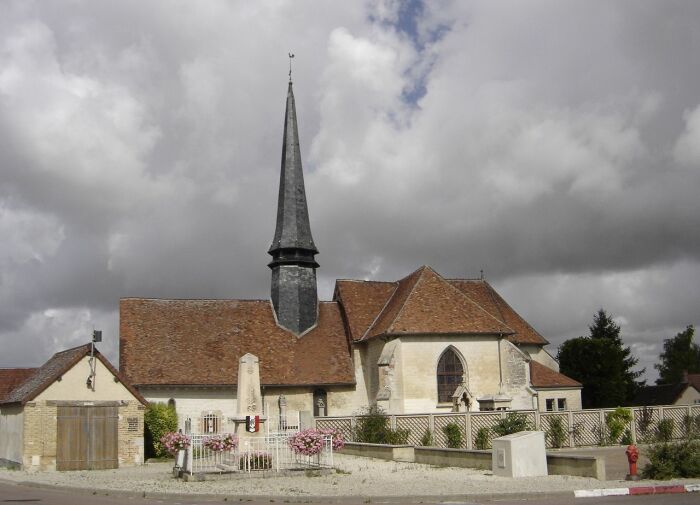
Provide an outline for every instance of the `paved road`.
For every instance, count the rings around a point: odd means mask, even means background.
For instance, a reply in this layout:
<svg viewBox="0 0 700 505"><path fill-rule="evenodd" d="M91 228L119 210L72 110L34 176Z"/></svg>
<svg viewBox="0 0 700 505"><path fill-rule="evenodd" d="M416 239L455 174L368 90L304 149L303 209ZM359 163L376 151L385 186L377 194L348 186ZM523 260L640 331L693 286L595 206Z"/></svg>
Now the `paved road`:
<svg viewBox="0 0 700 505"><path fill-rule="evenodd" d="M47 489L0 483L0 504L38 503L43 505L161 505L166 503L170 505L188 505L222 503L222 498L211 500L186 497L179 498L149 499L116 495L112 496L99 494L81 493L51 489ZM462 501L447 501L445 505L523 505L523 503L535 503L545 505L647 505L662 503L666 505L700 505L700 493L688 493L683 494L658 496L634 496L575 499L572 494L548 498L529 498L525 496L518 499L491 499L487 497ZM418 503L417 497L407 500L393 499L384 501L380 499L369 502L374 504L382 504L399 505L403 503ZM245 505L268 505L272 502L293 503L293 499L272 500L267 499L258 501L245 501ZM353 505L368 502L342 498L336 501L329 502L329 505ZM436 504L441 502L423 501L424 505Z"/></svg>

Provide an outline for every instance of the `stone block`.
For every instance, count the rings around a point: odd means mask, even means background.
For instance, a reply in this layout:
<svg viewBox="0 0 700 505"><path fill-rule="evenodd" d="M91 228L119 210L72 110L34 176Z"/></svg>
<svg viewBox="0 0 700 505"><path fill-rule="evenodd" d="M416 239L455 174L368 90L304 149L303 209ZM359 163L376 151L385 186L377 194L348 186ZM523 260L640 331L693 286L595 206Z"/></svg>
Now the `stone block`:
<svg viewBox="0 0 700 505"><path fill-rule="evenodd" d="M510 477L525 477L544 476L548 475L544 433L540 431L525 431L493 439L492 462L492 467L494 475Z"/></svg>

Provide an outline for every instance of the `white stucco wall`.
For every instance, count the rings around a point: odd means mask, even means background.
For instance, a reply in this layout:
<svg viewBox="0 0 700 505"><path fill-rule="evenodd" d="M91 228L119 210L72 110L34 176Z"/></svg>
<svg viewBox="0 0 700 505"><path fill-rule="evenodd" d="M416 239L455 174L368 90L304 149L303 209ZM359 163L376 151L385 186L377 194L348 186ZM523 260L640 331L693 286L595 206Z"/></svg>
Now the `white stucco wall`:
<svg viewBox="0 0 700 505"><path fill-rule="evenodd" d="M499 357L497 337L471 336L457 336L451 337L426 335L420 336L400 337L399 362L403 401L403 413L440 412L451 412L451 405L437 405L437 364L442 353L450 346L456 349L465 363L468 388L474 397L473 410L478 410L476 399L485 395L499 393Z"/></svg>
<svg viewBox="0 0 700 505"><path fill-rule="evenodd" d="M700 392L697 391L694 386L690 385L673 405L695 405L700 404Z"/></svg>
<svg viewBox="0 0 700 505"><path fill-rule="evenodd" d="M559 364L551 354L541 346L531 345L520 345L519 348L527 353L533 361L535 361L555 371L559 372Z"/></svg>
<svg viewBox="0 0 700 505"><path fill-rule="evenodd" d="M537 390L538 394L538 409L542 412L546 412L546 399L557 399L562 398L566 399L566 410L579 410L582 408L581 403L581 389L567 389L563 388L561 389L549 389L543 390L541 389Z"/></svg>
<svg viewBox="0 0 700 505"><path fill-rule="evenodd" d="M199 431L198 421L206 413L216 413L225 418L236 416L236 388L213 387L209 388L198 388L149 386L139 388L140 393L150 402L167 404L171 398L175 401L175 405L178 416L178 428L185 431L185 422L188 418L192 420L192 431Z"/></svg>
<svg viewBox="0 0 700 505"><path fill-rule="evenodd" d="M101 361L95 358L96 366L95 387L94 391L86 386L86 381L90 373L89 357L86 356L79 362L33 400L37 402L48 400L62 401L66 400L77 401L137 401L130 391L119 382L115 382L113 373L103 365Z"/></svg>
<svg viewBox="0 0 700 505"><path fill-rule="evenodd" d="M17 406L6 406L0 407L0 463L5 463L9 462L13 463L22 464L23 430L24 421L23 406L15 405Z"/></svg>

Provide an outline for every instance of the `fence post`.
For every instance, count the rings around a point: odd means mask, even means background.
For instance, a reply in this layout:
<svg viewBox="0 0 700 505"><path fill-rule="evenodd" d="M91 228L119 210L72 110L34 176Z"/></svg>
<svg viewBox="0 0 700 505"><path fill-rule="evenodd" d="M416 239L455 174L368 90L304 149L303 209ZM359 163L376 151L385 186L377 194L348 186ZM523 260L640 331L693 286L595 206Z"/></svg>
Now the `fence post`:
<svg viewBox="0 0 700 505"><path fill-rule="evenodd" d="M638 409L633 408L631 409L632 413L632 417L630 429L631 437L632 444L636 445L637 441L636 430L636 422Z"/></svg>
<svg viewBox="0 0 700 505"><path fill-rule="evenodd" d="M469 451L473 449L473 445L472 440L473 440L472 435L471 412L465 412L465 427L467 439L466 443L466 447Z"/></svg>
<svg viewBox="0 0 700 505"><path fill-rule="evenodd" d="M535 431L542 431L541 428L541 416L538 409L534 411L535 423Z"/></svg>
<svg viewBox="0 0 700 505"><path fill-rule="evenodd" d="M598 446L602 446L605 445L605 438L607 438L607 432L605 422L605 413L603 409L599 409L599 421Z"/></svg>
<svg viewBox="0 0 700 505"><path fill-rule="evenodd" d="M569 410L567 413L568 418L567 420L568 424L569 442L569 447L574 448L576 443L574 435L574 417L573 412Z"/></svg>
<svg viewBox="0 0 700 505"><path fill-rule="evenodd" d="M391 415L390 418L390 426L392 430L396 430L396 415Z"/></svg>

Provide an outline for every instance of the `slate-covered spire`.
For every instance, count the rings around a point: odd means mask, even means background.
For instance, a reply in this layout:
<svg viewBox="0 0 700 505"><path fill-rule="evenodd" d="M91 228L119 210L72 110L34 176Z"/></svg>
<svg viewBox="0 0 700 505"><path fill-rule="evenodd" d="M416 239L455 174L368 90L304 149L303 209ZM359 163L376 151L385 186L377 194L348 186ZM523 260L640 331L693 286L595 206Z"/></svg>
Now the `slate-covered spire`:
<svg viewBox="0 0 700 505"><path fill-rule="evenodd" d="M294 97L291 79L288 88L285 117L276 228L274 238L268 253L273 257L268 266L272 269L271 296L278 322L282 326L297 334L301 334L316 324L318 312L318 302L315 269L319 266L314 257L318 253L311 234L303 176Z"/></svg>

